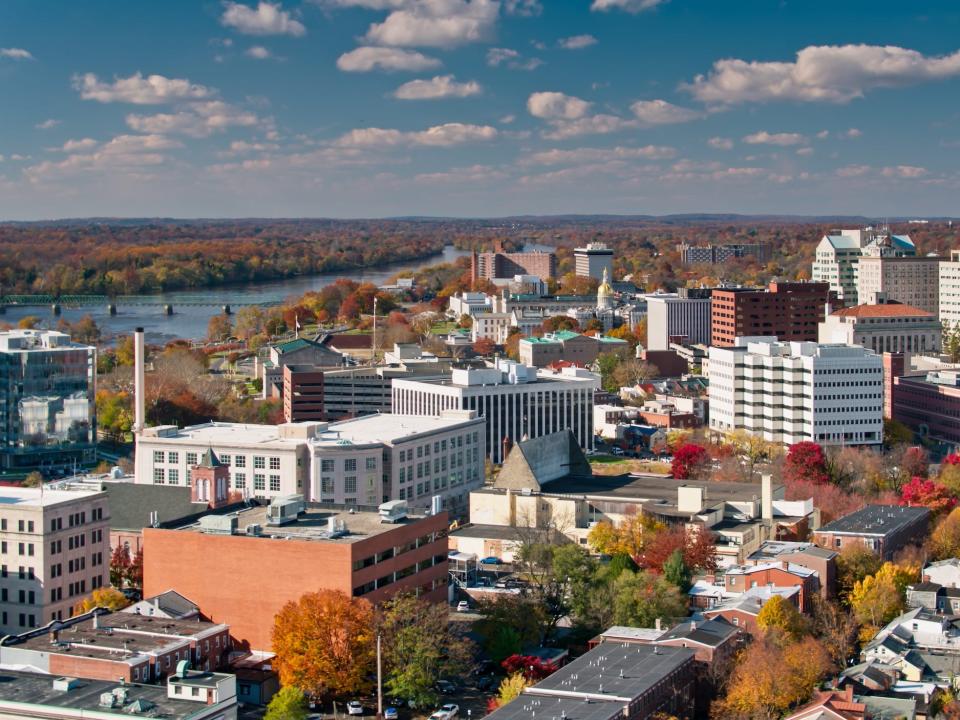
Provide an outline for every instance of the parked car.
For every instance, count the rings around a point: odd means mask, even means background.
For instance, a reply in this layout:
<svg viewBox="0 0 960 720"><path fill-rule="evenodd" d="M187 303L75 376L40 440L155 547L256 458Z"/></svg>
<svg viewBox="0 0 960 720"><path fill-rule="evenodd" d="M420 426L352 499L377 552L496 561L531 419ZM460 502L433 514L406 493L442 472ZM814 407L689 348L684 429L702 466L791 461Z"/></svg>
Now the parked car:
<svg viewBox="0 0 960 720"><path fill-rule="evenodd" d="M449 703L442 706L430 716L430 720L453 720L457 716L459 709L458 705Z"/></svg>
<svg viewBox="0 0 960 720"><path fill-rule="evenodd" d="M364 713L364 709L362 703L356 700L348 702L346 706L348 715L362 716Z"/></svg>
<svg viewBox="0 0 960 720"><path fill-rule="evenodd" d="M457 603L456 610L458 612L469 612L470 609L469 602L465 600L462 600Z"/></svg>
<svg viewBox="0 0 960 720"><path fill-rule="evenodd" d="M478 679L476 685L478 690L483 691L492 690L499 686L498 679L493 676L483 676Z"/></svg>
<svg viewBox="0 0 960 720"><path fill-rule="evenodd" d="M490 556L483 558L480 562L481 564L490 565L497 565L501 564L501 559L495 556Z"/></svg>
<svg viewBox="0 0 960 720"><path fill-rule="evenodd" d="M439 680L436 684L437 689L443 694L447 695L452 694L457 691L456 685L448 680Z"/></svg>
<svg viewBox="0 0 960 720"><path fill-rule="evenodd" d="M623 456L624 452L622 448L618 447L613 447L611 452L615 456Z"/></svg>
<svg viewBox="0 0 960 720"><path fill-rule="evenodd" d="M397 708L392 706L388 706L388 707L384 709L384 720L398 720L399 714Z"/></svg>

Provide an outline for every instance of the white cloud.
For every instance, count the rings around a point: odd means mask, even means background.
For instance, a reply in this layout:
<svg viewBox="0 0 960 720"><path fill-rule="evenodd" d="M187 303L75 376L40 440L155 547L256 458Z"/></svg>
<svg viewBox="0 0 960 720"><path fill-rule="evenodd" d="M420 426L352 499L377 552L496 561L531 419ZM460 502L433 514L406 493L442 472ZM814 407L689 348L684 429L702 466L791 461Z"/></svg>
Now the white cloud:
<svg viewBox="0 0 960 720"><path fill-rule="evenodd" d="M860 177L869 174L872 170L871 166L863 165L850 165L839 168L835 171L838 176L843 177Z"/></svg>
<svg viewBox="0 0 960 720"><path fill-rule="evenodd" d="M621 10L633 14L637 14L647 10L650 10L668 1L666 0L593 0L591 7L591 11L598 11Z"/></svg>
<svg viewBox="0 0 960 720"><path fill-rule="evenodd" d="M125 121L131 129L141 132L158 134L167 133L183 134L192 137L206 137L214 133L232 127L247 127L256 125L260 119L253 113L242 110L222 101L211 101L192 104L187 108L174 113L165 113L153 115L128 114Z"/></svg>
<svg viewBox="0 0 960 720"><path fill-rule="evenodd" d="M807 138L804 135L796 133L770 133L766 131L761 131L746 136L742 138L744 143L755 145L760 144L764 144L780 146L790 146L803 144L807 142Z"/></svg>
<svg viewBox="0 0 960 720"><path fill-rule="evenodd" d="M651 160L670 158L675 156L676 152L674 148L667 146L648 145L641 147L628 147L618 146L611 148L580 148L568 150L556 149L535 153L523 159L523 164L550 165L610 162L640 159Z"/></svg>
<svg viewBox="0 0 960 720"><path fill-rule="evenodd" d="M505 0L504 9L508 15L516 15L524 17L531 17L538 16L543 12L542 4L537 0Z"/></svg>
<svg viewBox="0 0 960 720"><path fill-rule="evenodd" d="M20 48L0 48L0 58L5 58L15 60L33 60L34 56L27 50Z"/></svg>
<svg viewBox="0 0 960 720"><path fill-rule="evenodd" d="M133 173L144 167L159 165L167 161L163 151L183 147L180 142L158 135L119 135L104 144L88 138L77 141L68 141L61 149L69 155L64 160L56 162L48 161L23 169L28 181L35 183L53 180L82 172L103 171Z"/></svg>
<svg viewBox="0 0 960 720"><path fill-rule="evenodd" d="M82 99L99 101L103 103L116 102L125 102L133 104L161 104L179 100L207 98L215 92L211 89L191 82L185 79L168 78L160 75L152 75L145 77L139 72L127 78L116 78L113 83L101 82L93 72L75 76L73 80L74 88L80 92Z"/></svg>
<svg viewBox="0 0 960 720"><path fill-rule="evenodd" d="M854 139L858 138L862 136L862 131L857 128L851 128L846 131L845 135L847 138Z"/></svg>
<svg viewBox="0 0 960 720"><path fill-rule="evenodd" d="M901 165L893 167L885 167L881 170L881 174L886 177L897 177L909 179L919 178L925 176L928 172L925 168L913 166Z"/></svg>
<svg viewBox="0 0 960 720"><path fill-rule="evenodd" d="M448 185L454 183L465 183L471 185L505 180L509 177L507 173L490 166L477 164L469 167L455 168L445 172L421 173L414 176L414 182L425 184L437 184Z"/></svg>
<svg viewBox="0 0 960 720"><path fill-rule="evenodd" d="M418 79L406 83L397 88L393 95L398 99L411 100L436 99L452 97L462 98L481 94L482 89L478 82L472 81L461 83L456 82L453 74L443 76L436 76L429 80Z"/></svg>
<svg viewBox="0 0 960 720"><path fill-rule="evenodd" d="M260 1L255 9L239 3L227 1L225 5L225 10L220 19L221 24L234 29L242 34L255 35L290 35L296 37L300 37L306 34L306 28L302 23L292 17L290 12L284 10L280 4Z"/></svg>
<svg viewBox="0 0 960 720"><path fill-rule="evenodd" d="M597 39L593 35L587 34L583 34L559 39L557 43L560 48L570 50L574 50L586 48L598 43Z"/></svg>
<svg viewBox="0 0 960 720"><path fill-rule="evenodd" d="M617 116L605 114L598 114L570 121L554 122L552 129L543 133L544 138L554 140L561 140L584 135L597 134L606 134L637 127L637 122L626 120Z"/></svg>
<svg viewBox="0 0 960 720"><path fill-rule="evenodd" d="M709 74L696 76L685 88L701 101L714 104L729 104L778 100L813 101L844 103L863 96L865 92L874 88L903 86L960 75L960 51L945 56L926 56L916 51L895 46L849 45L838 46L809 46L800 50L794 62L763 62L729 58L716 61Z"/></svg>
<svg viewBox="0 0 960 720"><path fill-rule="evenodd" d="M723 150L730 150L733 148L734 144L732 140L728 138L718 137L710 137L707 142L708 145L713 148Z"/></svg>
<svg viewBox="0 0 960 720"><path fill-rule="evenodd" d="M512 124L516 120L516 116L512 114L508 114L500 118L500 122L504 124Z"/></svg>
<svg viewBox="0 0 960 720"><path fill-rule="evenodd" d="M270 50L262 46L253 46L244 52L250 58L261 60L268 59L272 57Z"/></svg>
<svg viewBox="0 0 960 720"><path fill-rule="evenodd" d="M584 117L591 107L591 103L576 97L557 92L537 92L530 95L527 102L527 109L532 116L549 120L572 120Z"/></svg>
<svg viewBox="0 0 960 720"><path fill-rule="evenodd" d="M639 120L648 125L673 124L687 122L699 118L701 114L693 110L675 105L661 99L645 101L637 101L630 106L631 111Z"/></svg>
<svg viewBox="0 0 960 720"><path fill-rule="evenodd" d="M458 123L447 123L442 125L434 126L422 131L402 131L394 129L374 128L355 129L338 138L334 143L335 147L350 148L371 148L405 146L449 147L466 143L488 141L496 138L498 132L495 127Z"/></svg>
<svg viewBox="0 0 960 720"><path fill-rule="evenodd" d="M814 154L814 149L811 147L803 147L796 150L796 154L802 156L808 156Z"/></svg>
<svg viewBox="0 0 960 720"><path fill-rule="evenodd" d="M61 121L57 119L49 118L39 123L35 124L35 128L44 130L51 129L55 127L61 123Z"/></svg>
<svg viewBox="0 0 960 720"><path fill-rule="evenodd" d="M68 153L81 152L93 149L100 144L97 140L90 138L85 138L78 140L73 140L73 139L66 141L60 149L64 152Z"/></svg>
<svg viewBox="0 0 960 720"><path fill-rule="evenodd" d="M440 61L417 52L395 48L374 47L364 46L355 49L340 56L337 61L337 66L341 71L350 72L369 72L376 69L387 71L409 71L413 72L436 68L442 65Z"/></svg>
<svg viewBox="0 0 960 720"><path fill-rule="evenodd" d="M499 0L418 0L390 13L382 23L373 23L366 33L366 41L374 45L403 46L452 47L486 40L491 37L499 14Z"/></svg>
<svg viewBox="0 0 960 720"><path fill-rule="evenodd" d="M828 130L823 130L816 133L816 138L821 140L826 139L828 138L830 134Z"/></svg>
<svg viewBox="0 0 960 720"><path fill-rule="evenodd" d="M486 62L491 67L497 67L504 64L511 69L531 71L542 65L542 61L538 58L524 58L518 51L508 48L493 47L488 50L486 56Z"/></svg>

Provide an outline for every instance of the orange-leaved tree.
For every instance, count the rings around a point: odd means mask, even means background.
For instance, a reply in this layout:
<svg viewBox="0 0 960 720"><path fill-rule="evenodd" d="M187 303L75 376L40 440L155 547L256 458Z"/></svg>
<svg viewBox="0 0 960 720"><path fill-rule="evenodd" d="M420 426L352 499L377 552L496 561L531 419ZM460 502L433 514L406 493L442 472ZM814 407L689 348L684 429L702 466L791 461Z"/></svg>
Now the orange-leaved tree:
<svg viewBox="0 0 960 720"><path fill-rule="evenodd" d="M75 614L81 614L98 607L104 607L113 611L122 609L130 604L130 600L120 591L110 586L107 586L94 589L90 595L85 597L75 605Z"/></svg>
<svg viewBox="0 0 960 720"><path fill-rule="evenodd" d="M361 598L353 598L339 591L322 590L305 594L296 602L288 602L275 617L271 643L276 656L275 664L283 686L294 685L313 697L332 698L367 690L375 656L374 610L369 602Z"/></svg>

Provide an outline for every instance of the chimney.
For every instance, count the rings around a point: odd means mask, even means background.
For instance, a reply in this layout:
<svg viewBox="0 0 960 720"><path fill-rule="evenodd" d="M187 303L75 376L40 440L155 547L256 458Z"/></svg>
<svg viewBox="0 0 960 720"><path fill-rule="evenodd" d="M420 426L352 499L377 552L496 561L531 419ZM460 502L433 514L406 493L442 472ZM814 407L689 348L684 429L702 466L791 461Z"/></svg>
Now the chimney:
<svg viewBox="0 0 960 720"><path fill-rule="evenodd" d="M772 521L773 517L772 478L771 474L763 474L761 477L761 516L764 521Z"/></svg>
<svg viewBox="0 0 960 720"><path fill-rule="evenodd" d="M781 566L783 570L789 570L789 561L785 560L781 560Z"/></svg>
<svg viewBox="0 0 960 720"><path fill-rule="evenodd" d="M513 445L512 439L508 436L504 436L502 443L502 457L505 462L512 449Z"/></svg>
<svg viewBox="0 0 960 720"><path fill-rule="evenodd" d="M135 419L133 428L134 434L139 434L145 428L145 384L144 371L145 361L144 327L136 327L134 334L134 353L135 357L134 382L134 391Z"/></svg>
<svg viewBox="0 0 960 720"><path fill-rule="evenodd" d="M662 621L659 617L655 619L655 628L658 632L662 630Z"/></svg>
<svg viewBox="0 0 960 720"><path fill-rule="evenodd" d="M99 629L99 614L98 612L94 612L93 617L93 628L95 629Z"/></svg>

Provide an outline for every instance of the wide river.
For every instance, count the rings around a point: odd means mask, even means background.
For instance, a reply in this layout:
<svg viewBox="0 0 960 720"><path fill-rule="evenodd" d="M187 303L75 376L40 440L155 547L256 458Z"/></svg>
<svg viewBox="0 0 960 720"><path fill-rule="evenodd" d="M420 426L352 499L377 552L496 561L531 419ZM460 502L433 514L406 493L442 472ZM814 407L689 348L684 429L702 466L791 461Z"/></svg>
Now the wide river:
<svg viewBox="0 0 960 720"><path fill-rule="evenodd" d="M396 273L450 261L470 253L447 245L441 253L418 260L387 265L279 280L201 289L176 291L148 296L157 306L118 305L116 316L111 316L106 307L90 306L75 308L64 307L61 316L72 323L85 315L91 315L106 336L131 333L136 326L145 327L148 342L160 343L177 338L201 339L206 336L208 321L212 315L219 314L223 305L231 305L235 313L239 303L274 303L299 296L308 291L321 289L342 277L382 285ZM40 317L42 326L56 327L57 319L48 307L8 307L0 317L0 322L15 324L22 317L32 315ZM173 305L174 315L166 316L162 310L163 303ZM183 303L200 302L209 304L192 306ZM530 249L548 249L543 246Z"/></svg>

